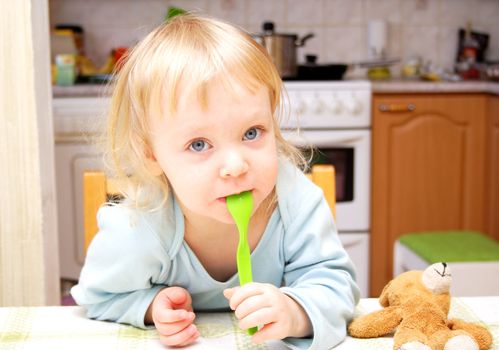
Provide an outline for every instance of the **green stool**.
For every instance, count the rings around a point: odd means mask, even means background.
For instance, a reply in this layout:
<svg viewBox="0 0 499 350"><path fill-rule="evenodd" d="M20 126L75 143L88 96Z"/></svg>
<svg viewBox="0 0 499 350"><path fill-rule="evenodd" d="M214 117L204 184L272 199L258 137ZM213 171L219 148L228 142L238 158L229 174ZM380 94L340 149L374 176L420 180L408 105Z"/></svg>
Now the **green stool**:
<svg viewBox="0 0 499 350"><path fill-rule="evenodd" d="M472 231L431 231L427 232L410 233L402 236L396 241L394 249L394 267L393 271L394 277L408 270L423 270L428 266L437 262L446 262L450 267L453 278L451 289L451 295L459 296L499 295L499 243L480 232Z"/></svg>

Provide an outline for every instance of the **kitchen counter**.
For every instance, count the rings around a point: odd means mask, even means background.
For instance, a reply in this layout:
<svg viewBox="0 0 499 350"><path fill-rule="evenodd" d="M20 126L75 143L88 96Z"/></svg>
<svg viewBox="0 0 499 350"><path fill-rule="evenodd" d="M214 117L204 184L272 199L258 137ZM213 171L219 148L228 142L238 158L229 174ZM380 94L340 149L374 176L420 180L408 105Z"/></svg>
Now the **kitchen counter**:
<svg viewBox="0 0 499 350"><path fill-rule="evenodd" d="M499 95L499 82L485 81L446 82L434 82L411 80L391 80L389 81L372 81L372 89L373 93L487 93ZM53 86L53 97L57 98L78 97L96 97L109 95L106 85L98 84L81 84L77 85L64 87L60 86Z"/></svg>
<svg viewBox="0 0 499 350"><path fill-rule="evenodd" d="M58 86L56 85L52 86L52 92L54 98L93 97L99 97L109 95L109 92L107 92L108 86L104 84L78 84L71 86Z"/></svg>
<svg viewBox="0 0 499 350"><path fill-rule="evenodd" d="M378 81L372 82L372 89L373 93L487 93L499 95L499 82L485 81L472 81L450 82L435 82L412 80L392 80L390 81Z"/></svg>

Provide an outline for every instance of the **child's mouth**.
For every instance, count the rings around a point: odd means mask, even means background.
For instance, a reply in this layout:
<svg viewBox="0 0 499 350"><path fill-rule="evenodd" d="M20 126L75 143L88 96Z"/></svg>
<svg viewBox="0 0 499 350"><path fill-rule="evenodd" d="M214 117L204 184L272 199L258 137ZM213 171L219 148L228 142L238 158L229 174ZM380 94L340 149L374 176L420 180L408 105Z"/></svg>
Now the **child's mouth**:
<svg viewBox="0 0 499 350"><path fill-rule="evenodd" d="M226 202L226 200L227 196L223 197L216 198L218 199L216 200L225 204ZM247 191L242 191L237 193L231 194L233 195L244 192L245 192ZM247 190L251 192L253 191L251 190Z"/></svg>

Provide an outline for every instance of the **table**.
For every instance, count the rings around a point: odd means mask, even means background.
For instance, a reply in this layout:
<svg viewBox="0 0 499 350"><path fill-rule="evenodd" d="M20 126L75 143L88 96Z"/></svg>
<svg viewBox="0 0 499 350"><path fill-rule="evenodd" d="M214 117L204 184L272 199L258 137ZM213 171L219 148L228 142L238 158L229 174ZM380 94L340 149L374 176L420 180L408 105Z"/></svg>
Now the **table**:
<svg viewBox="0 0 499 350"><path fill-rule="evenodd" d="M155 329L143 330L110 322L87 320L84 308L75 306L62 306L60 307L9 307L0 308L0 349L48 349L55 350L59 349L84 350L115 349L119 350L130 349L164 349L158 339ZM271 350L286 349L282 343L277 341L259 345L252 344L249 337L237 327L237 321L231 312L225 313L197 313L196 323L201 335L198 341L186 349L240 349ZM485 297L453 298L449 316L487 325L494 338L493 349L499 349L499 296ZM383 338L363 339L348 338L335 349L340 350L352 349L361 350L392 349L392 338L388 336ZM356 316L371 312L380 308L377 299L367 298L360 301L356 310Z"/></svg>

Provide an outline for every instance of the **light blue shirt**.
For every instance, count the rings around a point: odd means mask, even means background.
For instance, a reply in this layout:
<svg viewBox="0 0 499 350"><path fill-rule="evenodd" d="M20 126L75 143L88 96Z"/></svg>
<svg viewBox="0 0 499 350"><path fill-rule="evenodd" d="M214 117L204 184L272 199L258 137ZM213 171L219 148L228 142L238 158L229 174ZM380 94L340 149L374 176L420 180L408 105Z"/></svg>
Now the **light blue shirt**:
<svg viewBox="0 0 499 350"><path fill-rule="evenodd" d="M98 213L99 232L90 245L78 285L72 288L71 292L77 303L87 309L88 317L103 320L109 320L145 328L144 316L155 295L166 286L179 286L188 290L192 297L194 310L229 310L227 299L222 295L223 289L238 286L238 274L223 283L211 277L184 240L184 217L174 197L170 196L168 203L162 209L154 211L141 211L118 205L102 207ZM251 254L254 282L274 284L300 304L309 316L313 327L313 336L309 338L287 338L283 341L290 347L302 349L330 349L346 337L346 325L353 315L354 308L359 298L359 290L354 281L355 272L352 263L340 242L330 209L320 189L309 180L297 169L289 164L281 164L276 186L278 203L257 246Z"/></svg>

